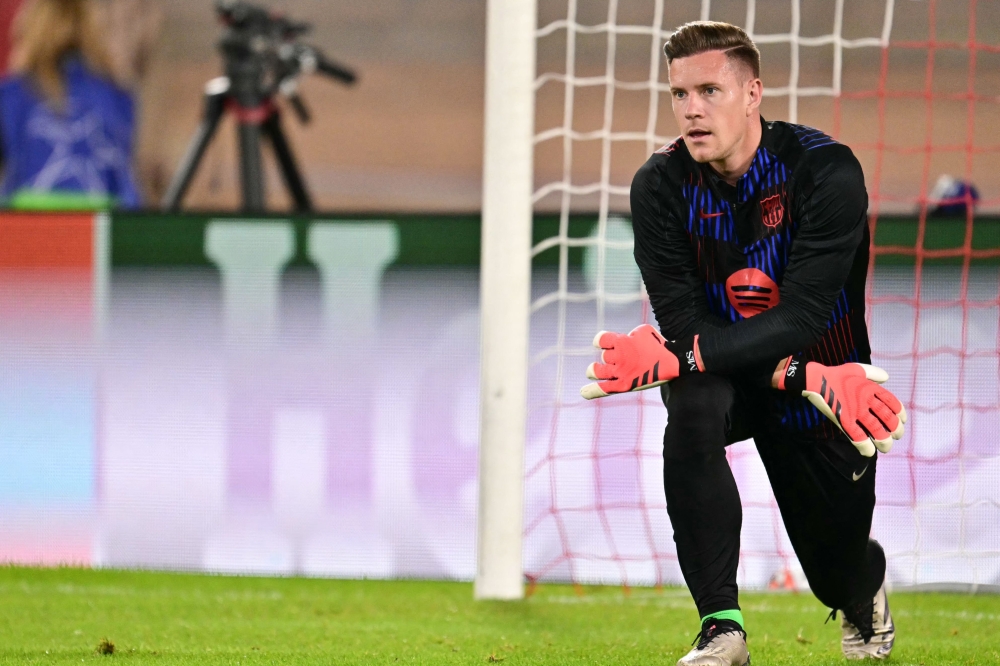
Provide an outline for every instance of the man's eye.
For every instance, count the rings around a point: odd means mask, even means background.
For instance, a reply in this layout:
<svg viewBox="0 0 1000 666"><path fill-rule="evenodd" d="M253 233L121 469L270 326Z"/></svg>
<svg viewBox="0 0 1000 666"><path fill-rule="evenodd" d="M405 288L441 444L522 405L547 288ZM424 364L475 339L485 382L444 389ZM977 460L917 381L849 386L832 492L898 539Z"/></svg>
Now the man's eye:
<svg viewBox="0 0 1000 666"><path fill-rule="evenodd" d="M717 89L713 87L709 87L705 89L705 93L710 95L717 91Z"/></svg>
<svg viewBox="0 0 1000 666"><path fill-rule="evenodd" d="M685 93L681 91L675 91L674 96L678 99L683 99L685 95Z"/></svg>

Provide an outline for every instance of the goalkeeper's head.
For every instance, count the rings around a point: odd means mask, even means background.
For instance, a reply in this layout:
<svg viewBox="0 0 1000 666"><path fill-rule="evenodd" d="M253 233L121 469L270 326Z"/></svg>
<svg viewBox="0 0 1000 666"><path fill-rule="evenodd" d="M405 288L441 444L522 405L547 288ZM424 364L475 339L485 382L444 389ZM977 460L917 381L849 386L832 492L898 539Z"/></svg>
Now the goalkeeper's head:
<svg viewBox="0 0 1000 666"><path fill-rule="evenodd" d="M728 180L734 173L736 178L747 170L760 141L760 124L759 107L763 89L760 77L760 52L744 30L737 26L721 22L699 21L680 26L665 43L664 50L668 63L673 112L688 150L696 161L710 164Z"/></svg>

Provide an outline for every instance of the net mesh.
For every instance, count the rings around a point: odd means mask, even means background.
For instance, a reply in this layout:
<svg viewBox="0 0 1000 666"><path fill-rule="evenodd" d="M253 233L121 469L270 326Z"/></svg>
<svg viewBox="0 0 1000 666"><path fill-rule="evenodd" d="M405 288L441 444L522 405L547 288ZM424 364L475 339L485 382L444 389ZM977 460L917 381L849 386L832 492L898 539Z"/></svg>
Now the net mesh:
<svg viewBox="0 0 1000 666"><path fill-rule="evenodd" d="M535 210L558 215L558 233L537 243L534 254L559 255L556 269L534 269L526 488L526 573L529 581L552 580L630 585L682 583L662 490L661 440L667 416L656 390L586 403L577 394L587 365L596 358L589 340L598 329L626 331L652 317L634 260L627 199L632 175L652 151L676 137L661 46L675 25L701 18L742 24L762 50L765 118L799 122L823 129L851 147L865 168L875 243L867 286L874 362L890 371L890 385L912 415L907 434L880 462L874 534L887 550L890 583L902 585L954 582L979 585L1000 583L1000 401L998 265L1000 261L1000 177L991 166L1000 151L999 45L977 32L977 24L994 25L1000 13L990 2L871 3L858 0L769 2L739 1L664 2L543 0L539 1ZM740 585L801 587L804 583L752 441L729 446L728 457L744 503ZM972 191L945 187L956 182L975 183L982 197L974 207ZM958 205L958 215L939 217L933 211L945 204Z"/></svg>

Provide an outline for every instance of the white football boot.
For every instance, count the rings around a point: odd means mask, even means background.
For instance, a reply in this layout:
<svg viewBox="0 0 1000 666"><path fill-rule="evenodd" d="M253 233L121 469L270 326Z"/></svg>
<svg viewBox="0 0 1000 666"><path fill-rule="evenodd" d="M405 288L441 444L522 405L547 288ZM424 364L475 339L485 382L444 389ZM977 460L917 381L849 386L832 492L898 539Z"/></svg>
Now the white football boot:
<svg viewBox="0 0 1000 666"><path fill-rule="evenodd" d="M888 658L894 645L895 629L889 608L884 581L871 603L844 610L841 624L842 632L842 650L845 657L850 660L876 659L881 660Z"/></svg>
<svg viewBox="0 0 1000 666"><path fill-rule="evenodd" d="M701 630L696 638L697 645L686 655L677 662L677 666L750 666L750 657L746 643L746 634L737 623L727 620L708 619L703 624Z"/></svg>

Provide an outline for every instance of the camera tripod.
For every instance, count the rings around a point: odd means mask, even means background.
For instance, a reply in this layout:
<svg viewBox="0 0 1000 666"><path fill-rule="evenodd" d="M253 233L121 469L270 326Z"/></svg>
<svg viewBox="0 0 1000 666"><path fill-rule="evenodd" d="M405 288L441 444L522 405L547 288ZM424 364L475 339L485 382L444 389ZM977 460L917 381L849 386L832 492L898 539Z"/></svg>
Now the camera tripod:
<svg viewBox="0 0 1000 666"><path fill-rule="evenodd" d="M312 203L296 161L281 126L279 112L272 100L265 100L256 107L244 107L231 93L231 86L228 77L219 77L206 84L203 119L165 195L163 207L172 211L178 210L206 150L212 139L225 112L230 111L237 122L239 159L243 209L249 211L262 211L265 207L264 179L261 146L262 137L268 139L274 151L284 183L293 200L296 211L304 212L312 210Z"/></svg>
<svg viewBox="0 0 1000 666"><path fill-rule="evenodd" d="M308 24L294 23L246 2L229 2L219 3L218 12L228 28L219 45L225 60L226 75L213 79L206 84L202 120L163 199L163 208L172 211L178 210L209 144L214 136L225 113L231 113L237 123L239 160L243 210L251 212L263 211L266 205L261 139L267 139L274 151L282 178L298 212L312 211L312 202L296 160L282 128L276 98L279 93L286 97L301 122L307 123L311 117L297 92L297 79L300 74L315 71L349 85L357 79L353 72L329 60L316 48L295 42L294 38L310 29Z"/></svg>

